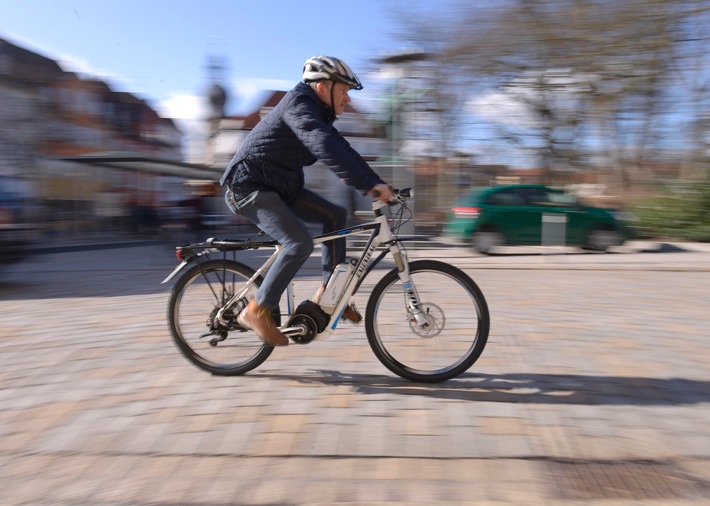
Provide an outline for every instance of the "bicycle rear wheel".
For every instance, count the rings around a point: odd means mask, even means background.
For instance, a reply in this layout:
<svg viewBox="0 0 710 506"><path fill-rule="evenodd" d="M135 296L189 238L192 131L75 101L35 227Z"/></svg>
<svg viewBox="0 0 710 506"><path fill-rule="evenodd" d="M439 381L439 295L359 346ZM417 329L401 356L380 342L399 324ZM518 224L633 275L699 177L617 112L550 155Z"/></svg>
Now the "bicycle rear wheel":
<svg viewBox="0 0 710 506"><path fill-rule="evenodd" d="M481 291L472 279L461 270L446 263L428 260L412 261L409 266L411 280L418 294L422 309L429 317L430 325L425 327L417 324L407 308L407 300L404 288L396 270L390 271L377 283L369 299L365 318L368 341L377 358L392 372L411 381L431 383L444 381L460 375L471 367L481 354L487 342L490 320L487 304Z"/></svg>
<svg viewBox="0 0 710 506"><path fill-rule="evenodd" d="M244 287L246 281L252 277L255 271L249 267L234 261L213 259L193 266L178 279L173 288L169 302L167 315L172 338L179 349L186 358L198 367L213 374L227 376L243 374L253 369L265 361L273 351L273 347L264 344L254 332L245 330L236 323L236 314L241 306L235 307L234 314L226 315L227 325L221 324L215 320L216 312L237 292ZM278 308L272 315L278 326L279 322Z"/></svg>

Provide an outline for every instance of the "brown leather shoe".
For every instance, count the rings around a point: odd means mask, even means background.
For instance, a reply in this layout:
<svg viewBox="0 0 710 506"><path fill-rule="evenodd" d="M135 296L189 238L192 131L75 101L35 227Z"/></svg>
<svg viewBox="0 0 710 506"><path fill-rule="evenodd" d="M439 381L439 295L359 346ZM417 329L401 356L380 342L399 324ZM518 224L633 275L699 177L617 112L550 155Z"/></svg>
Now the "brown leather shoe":
<svg viewBox="0 0 710 506"><path fill-rule="evenodd" d="M341 318L356 324L360 323L362 320L362 316L354 306L348 305L344 308Z"/></svg>
<svg viewBox="0 0 710 506"><path fill-rule="evenodd" d="M246 308L240 312L237 318L238 323L244 327L253 330L267 345L274 346L284 346L289 344L289 340L283 333L279 331L272 319L270 310L262 306L259 306L255 299L252 299Z"/></svg>

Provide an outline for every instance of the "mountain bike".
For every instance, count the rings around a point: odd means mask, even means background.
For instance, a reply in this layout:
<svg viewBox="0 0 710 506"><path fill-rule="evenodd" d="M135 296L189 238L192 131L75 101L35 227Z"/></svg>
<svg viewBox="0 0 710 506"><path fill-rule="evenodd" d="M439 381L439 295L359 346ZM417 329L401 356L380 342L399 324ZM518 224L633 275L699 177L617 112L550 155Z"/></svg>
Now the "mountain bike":
<svg viewBox="0 0 710 506"><path fill-rule="evenodd" d="M342 313L364 280L387 254L391 254L395 268L384 274L371 291L364 316L365 332L371 349L384 366L397 375L412 381L431 383L449 380L467 371L481 355L488 338L490 319L487 303L478 285L459 268L437 260L409 260L403 243L415 237L399 236L399 229L413 216L406 203L412 192L408 190L394 191L395 197L391 202L373 201L374 220L313 238L315 244L359 234L370 234L359 257L337 266L318 304L307 300L296 306L296 281L291 282L279 306L271 311L278 328L295 344L304 345L326 339L340 328ZM254 332L241 326L237 318L261 284L264 274L283 251L276 241L259 240L259 236L248 240L214 239L175 248L180 263L162 283L168 282L178 275L169 298L167 317L172 338L183 355L196 366L215 375L242 375L262 364L273 353L273 347L265 344ZM273 253L255 270L237 258L241 251L272 248Z"/></svg>

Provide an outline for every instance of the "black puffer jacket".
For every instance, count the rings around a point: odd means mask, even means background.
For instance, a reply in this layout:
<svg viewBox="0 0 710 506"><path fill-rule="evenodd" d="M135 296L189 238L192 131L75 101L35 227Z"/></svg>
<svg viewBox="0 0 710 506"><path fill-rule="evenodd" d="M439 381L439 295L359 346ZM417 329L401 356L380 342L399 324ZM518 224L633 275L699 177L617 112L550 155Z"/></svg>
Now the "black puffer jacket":
<svg viewBox="0 0 710 506"><path fill-rule="evenodd" d="M275 190L287 204L298 196L304 185L303 167L310 165L319 160L349 184L364 194L382 181L379 177L341 135L333 125L332 109L324 103L308 85L299 82L280 102L248 135L229 164L220 181L222 185L229 183L234 190L242 194L261 189Z"/></svg>

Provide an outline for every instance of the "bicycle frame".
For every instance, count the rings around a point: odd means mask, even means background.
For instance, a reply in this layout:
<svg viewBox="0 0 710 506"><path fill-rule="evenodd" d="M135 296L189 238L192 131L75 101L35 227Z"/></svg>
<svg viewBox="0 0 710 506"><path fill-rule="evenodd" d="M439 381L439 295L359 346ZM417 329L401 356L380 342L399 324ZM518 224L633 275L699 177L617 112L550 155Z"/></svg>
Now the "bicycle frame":
<svg viewBox="0 0 710 506"><path fill-rule="evenodd" d="M315 340L323 340L328 338L338 326L343 312L350 299L354 294L364 278L385 255L389 250L396 260L397 264L402 266L401 272L405 270L406 262L402 261L402 248L396 241L392 241L392 234L387 217L380 211L388 204L379 202L373 202L373 210L376 215L375 219L357 226L314 237L314 246L351 235L358 235L370 232L370 237L360 257L354 263L355 267L339 297L333 310L329 324L323 331L316 335ZM292 314L295 307L295 296L293 280L287 289L288 313ZM373 260L373 254L380 245L389 243L389 248ZM289 335L294 332L301 332L300 328L285 327L280 330L285 334Z"/></svg>
<svg viewBox="0 0 710 506"><path fill-rule="evenodd" d="M315 245L353 235L360 235L370 232L370 237L360 257L355 262L355 267L339 297L328 324L324 330L316 335L315 340L325 340L335 331L346 306L366 276L389 251L392 255L405 291L406 306L413 322L420 326L432 323L429 316L422 311L418 294L409 274L409 266L404 248L400 244L400 239L393 236L387 217L382 210L388 206L387 202L373 201L372 206L375 219L359 225L312 238ZM255 249L261 247L273 247L275 251L243 286L217 313L216 318L224 324L228 324L224 314L233 308L255 288L255 282L272 266L283 250L282 246L276 242L246 243L235 249ZM287 310L286 316L291 317L296 309L295 298L295 284L292 280L286 290ZM289 327L288 322L279 328L286 336L297 336L303 333L303 327ZM183 261L162 283L168 282L188 261ZM373 255L376 249L383 244L387 245L387 249L373 259ZM219 251L219 241L215 241L213 251Z"/></svg>
<svg viewBox="0 0 710 506"><path fill-rule="evenodd" d="M340 322L340 318L348 302L366 275L387 253L391 251L400 272L406 271L406 262L402 261L402 249L396 241L392 241L392 234L387 218L381 211L388 204L379 202L373 202L373 210L376 216L374 220L349 228L343 229L312 238L315 246L326 242L344 238L351 235L362 235L370 232L370 237L360 257L356 261L354 270L347 282L345 288L340 295L327 326L323 331L317 334L314 340L325 340L334 332ZM263 275L271 266L282 252L282 246L275 244L276 250L256 272L254 276L240 293L235 294L234 302L245 296L254 280ZM296 302L295 283L292 281L287 288L286 294L287 306L287 317L293 315L296 308ZM293 327L283 326L279 329L287 336L299 335L303 331L301 327ZM389 243L389 248L373 260L373 254L380 245ZM218 313L218 317L233 304L231 300L223 310Z"/></svg>

